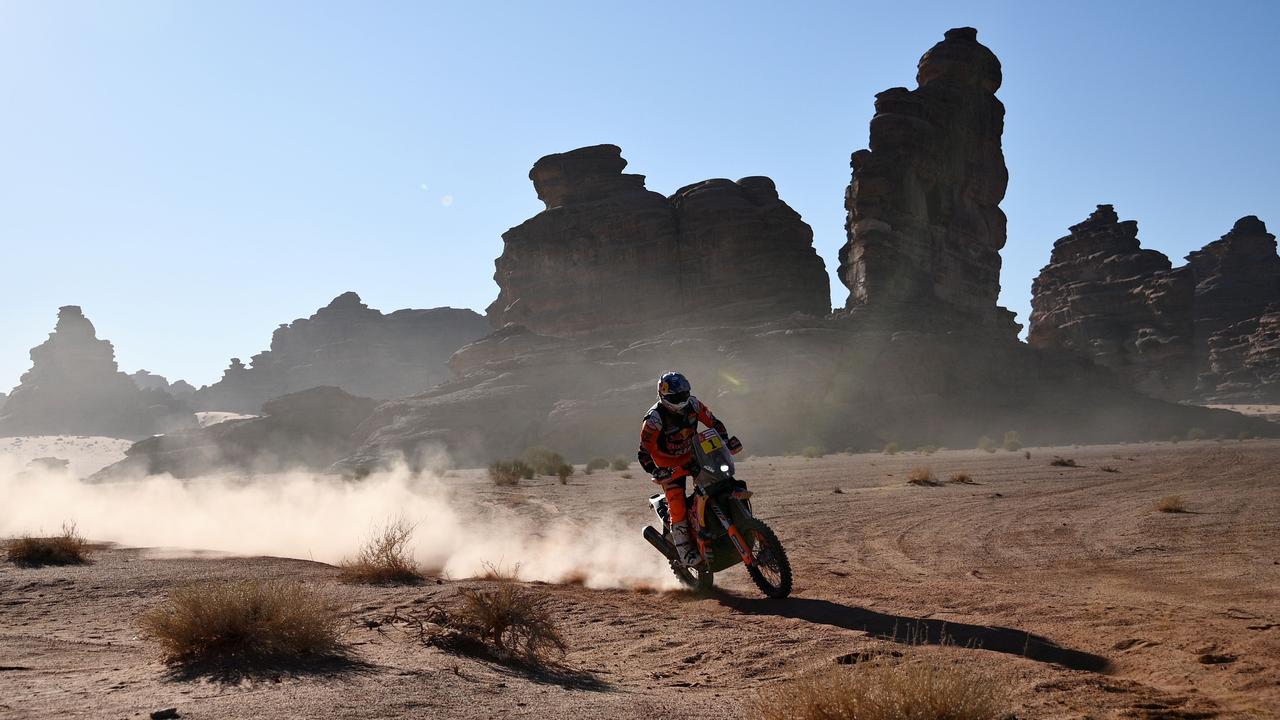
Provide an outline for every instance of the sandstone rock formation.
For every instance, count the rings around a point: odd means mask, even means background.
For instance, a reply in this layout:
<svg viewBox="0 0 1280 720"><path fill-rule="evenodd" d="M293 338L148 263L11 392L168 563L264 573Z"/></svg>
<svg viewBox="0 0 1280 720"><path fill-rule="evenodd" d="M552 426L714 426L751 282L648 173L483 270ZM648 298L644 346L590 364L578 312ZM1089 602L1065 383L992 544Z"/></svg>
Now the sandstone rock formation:
<svg viewBox="0 0 1280 720"><path fill-rule="evenodd" d="M1265 224L1255 216L1247 216L1237 220L1231 231L1200 249L1189 254L1186 259L1195 277L1195 303L1193 312L1197 347L1197 370L1209 370L1211 347L1210 339L1230 326L1247 321L1256 321L1269 305L1280 302L1280 259L1275 236L1267 232Z"/></svg>
<svg viewBox="0 0 1280 720"><path fill-rule="evenodd" d="M193 400L199 409L257 414L268 399L314 387L331 385L363 397L390 399L419 393L449 378L447 359L456 349L490 331L485 319L473 311L450 308L423 310L406 309L384 314L365 305L355 292L344 293L311 316L279 327L273 335L270 349L252 357L250 368L235 357L219 382L200 389Z"/></svg>
<svg viewBox="0 0 1280 720"><path fill-rule="evenodd" d="M1184 399L1195 387L1194 352L1191 313L1195 283L1189 268L1173 269L1168 257L1158 251L1140 248L1136 221L1120 222L1112 205L1100 205L1088 219L1070 228L1070 234L1055 242L1050 261L1034 281L1028 343L1043 350L1074 352L1120 374L1132 386L1151 396Z"/></svg>
<svg viewBox="0 0 1280 720"><path fill-rule="evenodd" d="M840 252L839 276L851 292L846 306L909 318L928 316L940 311L961 316L962 322L998 328L1012 337L1018 331L1011 312L997 306L1002 250L1006 240L1006 217L999 207L1009 181L1001 146L1005 109L995 95L1002 82L1001 63L989 49L977 42L973 27L947 30L944 40L926 52L918 64L917 89L892 88L877 95L868 148L852 155L853 179L846 193L847 242Z"/></svg>
<svg viewBox="0 0 1280 720"><path fill-rule="evenodd" d="M126 452L126 459L99 472L94 479L101 480L164 473L183 478L218 472L264 473L298 469L323 469L356 448L351 439L354 430L373 410L377 401L356 397L334 387L316 387L268 401L263 407L264 416L230 420L207 427L147 438L131 446Z"/></svg>
<svg viewBox="0 0 1280 720"><path fill-rule="evenodd" d="M598 145L540 158L529 174L545 210L503 234L504 251L495 264L499 295L486 311L495 328L513 322L541 334L564 336L601 332L619 334L650 328L714 322L765 321L797 312L824 316L830 309L828 282L823 263L812 247L812 229L779 197L773 182L766 177L748 177L735 182L718 178L686 186L668 198L644 188L644 176L622 173L627 163L616 145Z"/></svg>
<svg viewBox="0 0 1280 720"><path fill-rule="evenodd" d="M1234 324L1215 333L1209 340L1209 370L1201 376L1201 388L1209 399L1220 402L1280 403L1280 304L1276 304L1259 316Z"/></svg>
<svg viewBox="0 0 1280 720"><path fill-rule="evenodd" d="M127 438L136 438L188 425L192 422L189 408L163 391L139 389L129 376L118 370L112 343L96 338L96 330L78 306L63 306L60 310L54 331L45 342L31 350L32 367L13 390L0 413L0 436L55 434L99 435Z"/></svg>
<svg viewBox="0 0 1280 720"><path fill-rule="evenodd" d="M195 393L196 389L184 380L179 380L171 383L163 376L151 373L144 369L128 375L141 390L158 390L163 391L177 398L187 398Z"/></svg>

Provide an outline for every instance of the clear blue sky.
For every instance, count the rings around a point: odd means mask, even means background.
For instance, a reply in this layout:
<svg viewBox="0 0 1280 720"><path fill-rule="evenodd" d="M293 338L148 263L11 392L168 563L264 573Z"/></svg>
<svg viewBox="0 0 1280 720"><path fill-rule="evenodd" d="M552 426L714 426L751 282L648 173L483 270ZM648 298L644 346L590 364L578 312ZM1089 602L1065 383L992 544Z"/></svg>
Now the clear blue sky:
<svg viewBox="0 0 1280 720"><path fill-rule="evenodd" d="M81 304L129 371L142 368L202 385L216 379L229 358L264 350L275 325L310 313L344 290L356 290L374 307L486 306L497 293L491 278L503 231L541 210L526 174L538 156L591 144L614 142L652 189L666 194L698 179L767 174L814 229L817 248L833 274L842 242L849 154L866 144L874 94L892 86L913 86L916 60L952 26L971 25L1004 62L1005 150L1011 175L1002 301L1026 323L1030 284L1056 240L1100 203L1114 203L1123 218L1139 220L1141 241L1176 258L1224 233L1243 214L1280 224L1280 3L1128 2L891 3L661 2L77 2L0 0L0 388L10 388L30 364L26 352L50 331L59 304ZM833 302L842 306L847 292L833 280Z"/></svg>

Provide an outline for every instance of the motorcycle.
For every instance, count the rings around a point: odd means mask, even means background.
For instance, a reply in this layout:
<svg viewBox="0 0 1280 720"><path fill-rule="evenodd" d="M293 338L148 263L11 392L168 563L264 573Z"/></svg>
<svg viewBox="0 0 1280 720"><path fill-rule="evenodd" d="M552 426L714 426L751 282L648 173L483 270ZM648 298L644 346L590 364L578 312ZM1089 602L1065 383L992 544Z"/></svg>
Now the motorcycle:
<svg viewBox="0 0 1280 720"><path fill-rule="evenodd" d="M651 525L644 528L644 538L668 559L673 572L683 585L701 592L709 591L713 586L715 574L742 563L755 584L768 598L784 598L790 594L792 587L792 571L783 546L772 529L753 515L751 503L752 493L745 484L734 477L734 460L723 439L715 429L707 429L698 434L694 442L693 453L697 468L692 496L687 500L689 522L702 559L696 567L687 567L680 559L672 539L667 501L663 493L652 495L648 501L661 523L661 531Z"/></svg>

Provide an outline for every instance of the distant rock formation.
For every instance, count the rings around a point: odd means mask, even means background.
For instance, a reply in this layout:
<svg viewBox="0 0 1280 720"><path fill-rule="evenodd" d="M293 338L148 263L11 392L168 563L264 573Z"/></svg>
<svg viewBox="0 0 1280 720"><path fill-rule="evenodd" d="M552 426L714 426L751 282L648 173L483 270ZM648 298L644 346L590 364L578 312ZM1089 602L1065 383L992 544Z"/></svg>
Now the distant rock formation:
<svg viewBox="0 0 1280 720"><path fill-rule="evenodd" d="M852 154L853 177L845 196L847 242L840 252L839 277L851 291L846 307L910 317L928 317L940 311L1014 335L1019 330L1012 313L997 306L1001 261L1000 252L1006 241L1006 217L999 207L1009 181L1001 146L1005 109L995 95L1003 80L1000 62L989 49L977 42L973 27L947 30L944 40L925 53L918 64L917 89L892 88L877 95L868 148Z"/></svg>
<svg viewBox="0 0 1280 720"><path fill-rule="evenodd" d="M148 438L135 444L126 451L126 459L97 473L93 479L108 480L139 475L169 474L175 477L184 478L219 472L263 473L299 469L321 470L356 448L351 439L353 431L373 410L377 402L371 399L355 397L335 387L317 387L268 401L263 407L264 416L229 420L203 428Z"/></svg>
<svg viewBox="0 0 1280 720"><path fill-rule="evenodd" d="M1028 342L1034 347L1051 351L1071 351L1119 373L1130 385L1147 394L1170 399L1184 399L1195 387L1193 332L1191 314L1195 282L1189 268L1173 269L1168 257L1158 251L1140 248L1136 221L1120 222L1112 205L1100 205L1088 219L1070 228L1070 235L1055 241L1050 262L1033 282Z"/></svg>
<svg viewBox="0 0 1280 720"><path fill-rule="evenodd" d="M144 369L128 375L140 389L164 391L177 398L186 398L195 393L196 389L184 380L180 380L170 383L164 376L156 375Z"/></svg>
<svg viewBox="0 0 1280 720"><path fill-rule="evenodd" d="M1201 387L1207 398L1213 401L1275 404L1280 402L1280 304L1276 304L1259 316L1234 324L1215 333L1209 340L1209 369L1200 376Z"/></svg>
<svg viewBox="0 0 1280 720"><path fill-rule="evenodd" d="M127 374L119 371L111 342L97 339L95 328L77 305L60 307L56 327L45 342L31 350L32 368L25 373L0 412L0 436L72 434L135 438L190 425L193 421L189 408L164 391L139 389Z"/></svg>
<svg viewBox="0 0 1280 720"><path fill-rule="evenodd" d="M528 175L547 209L503 234L504 250L495 263L499 295L486 312L495 328L514 322L540 334L565 336L605 332L634 332L643 327L765 321L797 312L822 316L830 311L828 282L822 260L812 248L812 229L779 196L771 179L751 176L735 182L718 178L683 187L669 198L645 189L644 176L622 173L627 164L616 145L598 145L542 157Z"/></svg>
<svg viewBox="0 0 1280 720"><path fill-rule="evenodd" d="M1210 339L1230 326L1247 321L1256 322L1271 304L1280 303L1280 258L1277 254L1277 238L1268 232L1264 223L1254 215L1238 219L1229 233L1186 256L1189 266L1195 277L1195 303L1193 312L1197 347L1197 369L1202 372L1209 370L1211 349Z"/></svg>
<svg viewBox="0 0 1280 720"><path fill-rule="evenodd" d="M346 292L311 316L279 327L272 336L270 349L252 357L250 368L234 357L220 381L197 391L193 400L198 409L257 414L268 399L319 386L334 386L361 397L391 399L419 393L449 378L448 359L455 350L491 330L483 317L471 310L446 308L424 310L406 309L384 314L365 305L355 292Z"/></svg>

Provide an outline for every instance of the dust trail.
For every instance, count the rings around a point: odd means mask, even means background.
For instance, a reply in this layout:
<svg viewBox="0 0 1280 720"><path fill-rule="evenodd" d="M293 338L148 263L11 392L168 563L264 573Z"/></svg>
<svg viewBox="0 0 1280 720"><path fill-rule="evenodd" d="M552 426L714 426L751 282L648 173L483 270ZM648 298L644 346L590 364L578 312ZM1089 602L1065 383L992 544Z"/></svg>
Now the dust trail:
<svg viewBox="0 0 1280 720"><path fill-rule="evenodd" d="M561 514L539 521L502 506L483 504L430 475L416 475L401 467L355 482L297 472L253 478L213 477L179 481L167 475L88 485L66 471L30 469L0 454L0 537L56 531L64 521L74 521L86 538L132 546L210 550L246 555L273 555L335 563L354 554L371 532L391 518L403 518L417 525L413 540L417 562L457 579L481 574L487 563L518 569L519 579L552 582L583 579L588 587L671 587L674 583L663 559L642 540L636 522L605 518L583 523Z"/></svg>

